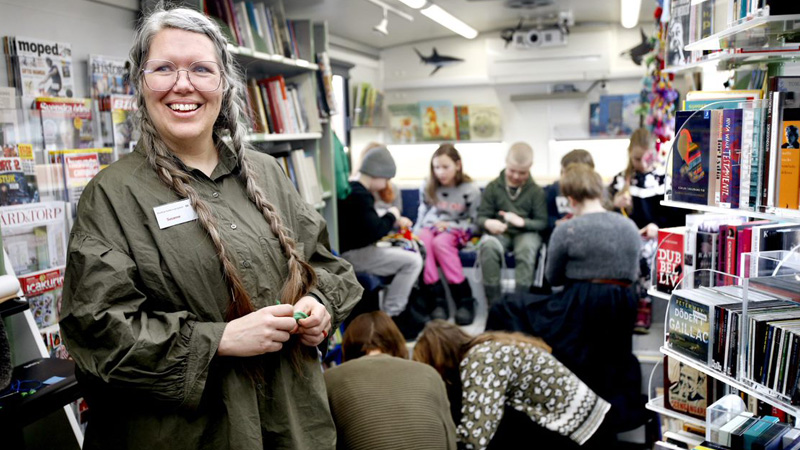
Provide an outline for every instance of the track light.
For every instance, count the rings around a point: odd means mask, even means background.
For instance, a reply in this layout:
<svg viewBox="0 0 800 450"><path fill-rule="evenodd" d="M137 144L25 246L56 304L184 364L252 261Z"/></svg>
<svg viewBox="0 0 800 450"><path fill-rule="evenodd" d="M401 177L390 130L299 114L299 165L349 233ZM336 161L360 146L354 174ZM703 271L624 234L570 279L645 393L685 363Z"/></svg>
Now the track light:
<svg viewBox="0 0 800 450"><path fill-rule="evenodd" d="M621 16L621 23L623 27L629 29L634 28L638 24L641 7L641 0L620 0Z"/></svg>
<svg viewBox="0 0 800 450"><path fill-rule="evenodd" d="M383 12L383 17L379 24L373 27L373 30L379 33L384 35L388 35L388 11L384 7Z"/></svg>

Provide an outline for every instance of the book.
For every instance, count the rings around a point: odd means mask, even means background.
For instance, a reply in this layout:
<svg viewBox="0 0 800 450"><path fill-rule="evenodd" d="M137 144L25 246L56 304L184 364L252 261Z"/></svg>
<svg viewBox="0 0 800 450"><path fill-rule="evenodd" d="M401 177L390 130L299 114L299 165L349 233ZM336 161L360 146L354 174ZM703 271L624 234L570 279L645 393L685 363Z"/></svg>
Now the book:
<svg viewBox="0 0 800 450"><path fill-rule="evenodd" d="M602 134L610 136L629 136L635 129L639 127L639 119L636 111L640 103L640 94L609 95L601 95L599 111L600 121L605 127Z"/></svg>
<svg viewBox="0 0 800 450"><path fill-rule="evenodd" d="M671 0L670 5L670 18L667 33L666 63L668 66L677 67L683 66L692 61L689 52L684 50L684 46L690 43L690 0Z"/></svg>
<svg viewBox="0 0 800 450"><path fill-rule="evenodd" d="M714 305L721 302L718 298L695 290L677 289L672 292L667 311L667 331L668 335L667 346L678 353L706 364L710 363L711 354L710 350L712 329L711 325L714 319Z"/></svg>
<svg viewBox="0 0 800 450"><path fill-rule="evenodd" d="M780 147L780 174L777 207L796 210L800 205L800 108L785 108L782 112Z"/></svg>
<svg viewBox="0 0 800 450"><path fill-rule="evenodd" d="M691 112L679 111L676 116L677 137L672 159L672 200L700 204L713 204L714 199L710 196L713 179L710 175L711 151L711 111Z"/></svg>
<svg viewBox="0 0 800 450"><path fill-rule="evenodd" d="M423 140L432 141L454 140L456 138L455 129L455 114L452 102L448 101L424 101L419 103L422 134Z"/></svg>
<svg viewBox="0 0 800 450"><path fill-rule="evenodd" d="M469 139L479 141L502 141L502 124L500 111L498 107L489 105L469 105Z"/></svg>
<svg viewBox="0 0 800 450"><path fill-rule="evenodd" d="M16 205L37 202L39 201L39 194L35 171L35 164L32 145L28 144L18 144L20 145L3 146L3 153L0 159L0 206Z"/></svg>
<svg viewBox="0 0 800 450"><path fill-rule="evenodd" d="M421 139L420 116L420 110L418 104L394 104L388 105L389 115L390 137L392 143L403 144L415 143Z"/></svg>
<svg viewBox="0 0 800 450"><path fill-rule="evenodd" d="M469 106L465 105L455 105L455 119L457 140L470 140L470 121Z"/></svg>
<svg viewBox="0 0 800 450"><path fill-rule="evenodd" d="M778 417L767 416L761 418L744 432L743 437L743 448L749 450L753 449L753 444L763 435L778 422Z"/></svg>
<svg viewBox="0 0 800 450"><path fill-rule="evenodd" d="M710 396L709 391L710 386L706 375L702 372L665 355L664 370L664 404L665 408L704 420Z"/></svg>
<svg viewBox="0 0 800 450"><path fill-rule="evenodd" d="M662 228L658 230L658 243L655 260L655 279L653 283L658 291L667 293L671 293L683 280L684 272L683 259L683 253L685 234L685 227L675 227L671 228Z"/></svg>

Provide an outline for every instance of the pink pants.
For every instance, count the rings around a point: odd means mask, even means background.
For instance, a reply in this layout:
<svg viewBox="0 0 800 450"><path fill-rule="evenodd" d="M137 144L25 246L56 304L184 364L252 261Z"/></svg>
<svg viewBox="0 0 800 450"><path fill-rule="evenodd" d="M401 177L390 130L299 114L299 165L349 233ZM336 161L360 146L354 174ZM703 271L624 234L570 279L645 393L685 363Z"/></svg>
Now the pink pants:
<svg viewBox="0 0 800 450"><path fill-rule="evenodd" d="M433 284L439 281L439 275L437 266L440 266L448 283L453 284L461 284L464 280L463 268L458 253L458 239L456 235L446 232L439 232L429 228L424 228L418 233L418 237L422 240L425 245L427 251L423 275L424 284Z"/></svg>

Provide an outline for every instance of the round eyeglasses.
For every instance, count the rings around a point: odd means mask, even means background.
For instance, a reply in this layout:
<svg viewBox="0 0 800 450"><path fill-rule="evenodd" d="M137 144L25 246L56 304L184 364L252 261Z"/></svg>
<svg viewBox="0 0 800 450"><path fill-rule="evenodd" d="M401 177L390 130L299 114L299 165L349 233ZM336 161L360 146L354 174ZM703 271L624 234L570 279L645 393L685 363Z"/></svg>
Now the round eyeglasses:
<svg viewBox="0 0 800 450"><path fill-rule="evenodd" d="M179 69L173 62L166 60L150 60L144 63L142 70L144 77L144 81L148 88L154 91L170 91L179 79L179 72L186 71L188 80L196 90L206 92L216 91L221 86L222 78L222 70L218 63L211 61L196 61L190 64L187 69Z"/></svg>

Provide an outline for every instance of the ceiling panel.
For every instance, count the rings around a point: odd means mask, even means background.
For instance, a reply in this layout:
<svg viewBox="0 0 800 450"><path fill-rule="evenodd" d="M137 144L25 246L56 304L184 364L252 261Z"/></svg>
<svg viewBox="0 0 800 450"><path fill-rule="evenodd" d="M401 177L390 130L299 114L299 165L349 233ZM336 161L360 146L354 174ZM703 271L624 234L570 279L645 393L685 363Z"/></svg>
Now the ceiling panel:
<svg viewBox="0 0 800 450"><path fill-rule="evenodd" d="M382 18L382 8L366 0L285 0L285 7L290 17L307 18L317 21L327 20L331 34L379 49L444 37L452 37L453 33L396 0L381 0L387 4L411 15L415 19L411 22L389 12L388 37L371 30ZM436 0L433 2L481 32L488 32L516 26L521 18L526 18L526 24L534 24L535 18L560 11L572 10L576 23L620 23L620 0L556 0L553 5L534 9L513 9L505 6L505 0ZM645 32L651 33L655 0L643 0L639 24L645 24Z"/></svg>

